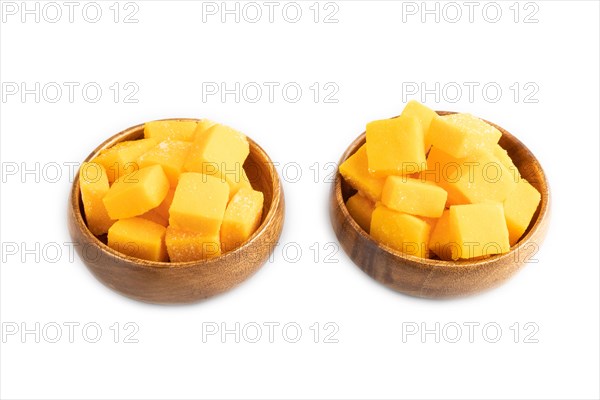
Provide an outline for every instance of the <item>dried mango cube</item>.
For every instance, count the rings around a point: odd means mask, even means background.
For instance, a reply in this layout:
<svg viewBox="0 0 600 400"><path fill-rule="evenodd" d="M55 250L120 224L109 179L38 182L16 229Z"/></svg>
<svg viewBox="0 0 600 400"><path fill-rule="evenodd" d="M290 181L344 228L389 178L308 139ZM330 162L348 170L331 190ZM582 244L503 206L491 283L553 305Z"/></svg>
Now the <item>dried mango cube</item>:
<svg viewBox="0 0 600 400"><path fill-rule="evenodd" d="M516 183L513 178L513 174L490 152L481 150L473 152L469 157L458 159L442 151L434 145L431 149L428 156L428 169L421 172L421 179L435 183L447 191L448 195L447 205L477 203L485 201L502 202L515 188Z"/></svg>
<svg viewBox="0 0 600 400"><path fill-rule="evenodd" d="M450 207L449 218L451 237L451 242L456 243L458 251L453 257L466 259L489 255L505 253L510 250L509 235L505 220L504 211L502 203L477 203L479 204L456 205Z"/></svg>
<svg viewBox="0 0 600 400"><path fill-rule="evenodd" d="M160 224L166 227L169 225L169 209L173 199L175 189L169 189L165 198L160 204L160 205L141 215L140 217L147 219Z"/></svg>
<svg viewBox="0 0 600 400"><path fill-rule="evenodd" d="M427 135L430 143L434 146L456 158L462 158L466 157L476 150L485 149L491 150L494 145L497 144L502 135L500 131L494 127L480 119L468 114L457 113L433 118Z"/></svg>
<svg viewBox="0 0 600 400"><path fill-rule="evenodd" d="M237 186L241 179L244 162L249 154L249 143L245 135L229 127L217 124L197 136L187 157L184 166L186 171L202 173L208 175L212 175L230 183L230 190Z"/></svg>
<svg viewBox="0 0 600 400"><path fill-rule="evenodd" d="M220 232L221 244L223 251L230 251L242 245L255 231L259 225L261 220L263 207L264 197L262 192L246 188L241 188L237 192L230 200L225 212Z"/></svg>
<svg viewBox="0 0 600 400"><path fill-rule="evenodd" d="M194 140L195 132L197 125L197 121L187 120L161 120L157 121L153 121L145 123L144 128L144 138L154 138L159 141L163 141L169 139L190 142Z"/></svg>
<svg viewBox="0 0 600 400"><path fill-rule="evenodd" d="M362 229L368 233L370 232L371 218L372 214L375 208L375 204L370 200L364 196L360 193L357 193L352 196L346 201L346 206L349 213L352 217Z"/></svg>
<svg viewBox="0 0 600 400"><path fill-rule="evenodd" d="M412 117L417 119L421 125L422 129L424 133L425 152L428 152L431 145L429 138L428 132L433 118L437 116L436 112L424 105L414 100L410 100L407 104L402 112L401 116Z"/></svg>
<svg viewBox="0 0 600 400"><path fill-rule="evenodd" d="M216 177L204 174L192 172L187 172L180 175L179 182L176 188L173 200L169 210L169 224L174 227L207 235L218 234L222 223L229 196L229 187L227 183Z"/></svg>
<svg viewBox="0 0 600 400"><path fill-rule="evenodd" d="M236 177L227 181L229 185L230 189L230 201L234 195L242 188L248 189L252 189L252 186L246 173L242 167L240 177Z"/></svg>
<svg viewBox="0 0 600 400"><path fill-rule="evenodd" d="M205 235L203 234L176 228L169 226L166 230L166 235L165 239L167 251L171 262L183 262L196 261L216 257L221 255L221 248L218 234Z"/></svg>
<svg viewBox="0 0 600 400"><path fill-rule="evenodd" d="M386 179L382 194L381 201L387 207L401 212L424 217L437 218L441 216L445 206L448 194L445 190L431 182L423 181L406 177L394 176L390 176Z"/></svg>
<svg viewBox="0 0 600 400"><path fill-rule="evenodd" d="M169 190L169 182L161 166L155 165L146 167L127 175L123 176L112 185L104 197L103 202L111 219L116 219L129 218L141 215L160 205L166 196Z"/></svg>
<svg viewBox="0 0 600 400"><path fill-rule="evenodd" d="M105 234L114 222L109 216L102 200L109 189L109 184L106 171L101 164L92 162L86 162L81 165L79 172L79 181L81 194L87 225L92 234L97 235Z"/></svg>
<svg viewBox="0 0 600 400"><path fill-rule="evenodd" d="M120 142L109 148L104 150L96 157L92 161L103 165L106 170L109 182L112 183L121 177L136 171L139 169L137 162L138 157L153 147L157 145L159 141L154 138L144 139Z"/></svg>
<svg viewBox="0 0 600 400"><path fill-rule="evenodd" d="M212 127L216 125L217 125L217 123L211 120L207 119L203 119L198 122L192 141L194 141L199 138L198 137L202 135L206 132Z"/></svg>
<svg viewBox="0 0 600 400"><path fill-rule="evenodd" d="M183 165L191 147L191 143L184 141L167 139L150 149L139 157L137 161L140 169L152 165L160 165L163 169L169 180L171 188L174 188L177 184L179 176L183 171Z"/></svg>
<svg viewBox="0 0 600 400"><path fill-rule="evenodd" d="M492 150L493 155L502 163L511 174L515 182L517 182L522 178L518 169L514 164L507 151L498 144L496 144Z"/></svg>
<svg viewBox="0 0 600 400"><path fill-rule="evenodd" d="M154 222L139 217L120 219L112 225L108 232L108 246L115 250L130 256L152 261L168 261L165 243L165 238L166 228Z"/></svg>
<svg viewBox="0 0 600 400"><path fill-rule="evenodd" d="M162 218L159 214L154 211L156 209L153 209L139 216L138 218L142 218L156 223L162 226L167 227L168 225L168 219L166 219Z"/></svg>
<svg viewBox="0 0 600 400"><path fill-rule="evenodd" d="M426 168L426 160L424 148L424 133L423 128L417 118L402 115L396 118L374 121L367 124L366 133L366 144L368 163L368 170L376 176L383 177L390 175L404 175L418 172Z"/></svg>
<svg viewBox="0 0 600 400"><path fill-rule="evenodd" d="M510 246L516 244L528 227L541 199L540 193L528 182L522 178L517 184L515 189L504 201L504 211L509 234Z"/></svg>
<svg viewBox="0 0 600 400"><path fill-rule="evenodd" d="M380 199L385 179L376 177L368 171L367 149L365 144L363 145L351 156L339 166L339 172L352 187L362 193L372 201L375 202Z"/></svg>
<svg viewBox="0 0 600 400"><path fill-rule="evenodd" d="M377 241L404 253L421 257L426 258L428 254L428 247L430 231L430 225L425 221L415 216L400 212L395 211L381 205L376 207L372 215L370 231L371 236Z"/></svg>
<svg viewBox="0 0 600 400"><path fill-rule="evenodd" d="M450 230L450 213L447 208L435 224L431 232L428 246L429 250L438 256L442 260L450 261L458 259L458 255L459 249L457 244L452 242Z"/></svg>

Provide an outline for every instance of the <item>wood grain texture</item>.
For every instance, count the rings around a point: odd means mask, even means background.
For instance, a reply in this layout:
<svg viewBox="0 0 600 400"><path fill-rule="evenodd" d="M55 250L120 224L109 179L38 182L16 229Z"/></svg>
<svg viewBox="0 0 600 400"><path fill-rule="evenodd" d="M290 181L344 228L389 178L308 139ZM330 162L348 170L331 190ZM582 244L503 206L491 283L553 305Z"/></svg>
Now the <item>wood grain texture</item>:
<svg viewBox="0 0 600 400"><path fill-rule="evenodd" d="M167 263L142 260L122 254L108 247L105 242L94 236L87 228L80 193L78 176L74 181L71 189L68 214L68 225L72 239L79 245L75 247L84 263L96 278L109 287L122 294L131 298L152 303L186 303L198 301L226 291L236 286L254 274L267 260L274 248L280 236L284 220L284 196L278 175L270 159L261 147L250 139L250 153L244 165L253 187L264 193L264 206L261 224L251 238L240 247L213 259L190 262ZM102 150L122 141L143 138L143 124L128 129L112 137L103 143L88 156L85 161L90 161Z"/></svg>
<svg viewBox="0 0 600 400"><path fill-rule="evenodd" d="M349 214L344 202L355 192L344 180L338 172L333 185L330 201L330 217L335 232L342 247L357 266L374 279L388 287L409 295L428 298L446 298L473 294L497 286L507 280L528 262L536 262L536 254L542 242L549 223L550 197L549 187L541 165L527 147L511 134L499 126L487 121L503 133L499 143L507 151L523 177L531 183L541 194L541 201L529 227L518 243L514 245L508 253L493 256L479 260L466 260L454 262L419 258L405 254L378 243L359 227ZM355 140L341 157L339 165L365 143L365 132ZM451 112L437 111L439 115L453 114Z"/></svg>

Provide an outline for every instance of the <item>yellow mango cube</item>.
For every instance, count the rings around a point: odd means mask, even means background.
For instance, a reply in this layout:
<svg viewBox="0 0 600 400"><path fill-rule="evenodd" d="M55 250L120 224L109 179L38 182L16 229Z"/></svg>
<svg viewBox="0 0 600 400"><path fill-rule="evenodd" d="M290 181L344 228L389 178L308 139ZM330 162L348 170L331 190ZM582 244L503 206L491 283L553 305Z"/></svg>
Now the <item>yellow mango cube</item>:
<svg viewBox="0 0 600 400"><path fill-rule="evenodd" d="M453 257L467 259L496 254L507 253L510 249L509 236L504 214L503 204L499 203L477 203L479 204L456 205L450 207L449 218L451 238L451 242L456 243L458 251Z"/></svg>
<svg viewBox="0 0 600 400"><path fill-rule="evenodd" d="M421 172L421 179L435 183L447 191L448 195L447 204L452 205L476 203L485 201L502 202L514 190L516 183L513 178L513 174L490 152L481 150L473 152L469 157L460 159L455 158L439 149L434 145L431 149L428 156L428 169Z"/></svg>
<svg viewBox="0 0 600 400"><path fill-rule="evenodd" d="M339 166L339 172L343 177L352 187L360 192L374 202L378 201L380 199L385 179L376 177L368 171L367 149L366 144L362 146L351 156Z"/></svg>
<svg viewBox="0 0 600 400"><path fill-rule="evenodd" d="M203 119L198 122L196 129L194 133L194 136L192 141L195 141L198 137L202 135L215 125L217 125L217 123L211 120L207 119Z"/></svg>
<svg viewBox="0 0 600 400"><path fill-rule="evenodd" d="M372 214L375 208L375 204L370 200L366 197L359 193L357 193L352 196L346 201L346 206L350 215L365 232L369 233L370 229L371 221Z"/></svg>
<svg viewBox="0 0 600 400"><path fill-rule="evenodd" d="M416 117L401 116L396 118L374 121L367 124L366 133L366 144L369 172L379 177L384 177L388 175L404 175L418 172L427 167L424 146L424 134L422 126Z"/></svg>
<svg viewBox="0 0 600 400"><path fill-rule="evenodd" d="M227 183L213 176L194 172L187 172L180 175L179 182L175 190L174 196L169 211L169 224L173 227L207 235L213 235L218 234L222 223L229 196L229 187Z"/></svg>
<svg viewBox="0 0 600 400"><path fill-rule="evenodd" d="M130 218L122 219L114 223L110 228L108 232L108 246L122 253L130 256L152 261L168 261L165 243L166 228L164 226L142 218L136 217Z"/></svg>
<svg viewBox="0 0 600 400"><path fill-rule="evenodd" d="M448 193L445 190L431 182L423 182L417 179L398 176L390 176L386 179L382 193L381 201L385 206L394 210L407 213L413 215L432 218L437 218L441 216L445 207Z"/></svg>
<svg viewBox="0 0 600 400"><path fill-rule="evenodd" d="M421 125L422 129L424 133L424 142L425 146L424 149L427 154L431 145L428 132L433 118L437 116L436 112L415 100L412 100L407 103L401 115L407 117L413 117L417 119Z"/></svg>
<svg viewBox="0 0 600 400"><path fill-rule="evenodd" d="M110 188L105 168L101 164L92 162L86 162L81 165L79 172L79 181L82 200L84 208L86 222L89 230L95 235L105 234L114 222L109 216L102 200Z"/></svg>
<svg viewBox="0 0 600 400"><path fill-rule="evenodd" d="M450 213L448 209L446 209L433 227L431 233L428 246L429 250L438 256L442 260L450 261L458 259L458 254L459 250L457 244L452 242L450 228Z"/></svg>
<svg viewBox="0 0 600 400"><path fill-rule="evenodd" d="M248 189L252 189L251 183L244 169L242 167L240 176L229 180L227 182L230 188L230 196L229 194L230 199L242 188Z"/></svg>
<svg viewBox="0 0 600 400"><path fill-rule="evenodd" d="M202 173L220 178L225 181L231 182L235 185L240 182L244 163L249 153L249 144L245 135L229 127L217 124L211 127L203 133L198 135L194 141L184 165L186 171Z"/></svg>
<svg viewBox="0 0 600 400"><path fill-rule="evenodd" d="M139 216L138 218L142 218L156 223L166 228L168 225L168 219L166 219L162 218L159 214L155 212L155 208Z"/></svg>
<svg viewBox="0 0 600 400"><path fill-rule="evenodd" d="M216 257L221 255L220 243L218 234L206 235L190 231L180 229L169 226L166 230L166 235L165 239L167 251L171 262L185 262L196 261Z"/></svg>
<svg viewBox="0 0 600 400"><path fill-rule="evenodd" d="M113 184L103 198L103 202L109 215L113 219L118 219L129 218L141 215L160 205L165 198L169 190L169 182L161 166L157 165L146 167L122 177Z"/></svg>
<svg viewBox="0 0 600 400"><path fill-rule="evenodd" d="M226 252L234 249L246 242L259 226L261 221L264 198L263 193L252 189L244 188L240 188L237 192L231 199L226 209L221 227L220 235L222 250Z"/></svg>
<svg viewBox="0 0 600 400"><path fill-rule="evenodd" d="M137 159L144 153L158 144L158 140L154 138L144 139L120 142L109 148L104 150L96 157L92 161L103 165L106 170L109 183L112 183L121 177L136 171L139 169Z"/></svg>
<svg viewBox="0 0 600 400"><path fill-rule="evenodd" d="M164 199L160 204L160 205L152 210L162 218L168 221L169 217L169 209L172 203L175 191L175 190L176 189L172 188L167 192L167 194Z"/></svg>
<svg viewBox="0 0 600 400"><path fill-rule="evenodd" d="M497 144L502 135L499 130L480 119L468 114L457 113L443 116L437 116L432 119L428 133L427 132L428 139L432 145L456 158L463 158L469 156L473 151L483 149L491 150L493 146Z"/></svg>
<svg viewBox="0 0 600 400"><path fill-rule="evenodd" d="M430 231L430 225L425 221L417 217L408 214L395 211L381 205L375 208L372 215L370 230L370 234L377 241L404 253L424 258L428 256L428 247Z"/></svg>
<svg viewBox="0 0 600 400"><path fill-rule="evenodd" d="M152 165L160 165L167 176L173 189L177 184L179 176L183 171L183 166L187 156L191 147L191 142L167 139L152 148L139 157L137 161L140 169Z"/></svg>
<svg viewBox="0 0 600 400"><path fill-rule="evenodd" d="M512 177L515 182L517 182L522 178L518 169L514 164L507 151L498 144L493 146L492 153L506 168L510 172Z"/></svg>
<svg viewBox="0 0 600 400"><path fill-rule="evenodd" d="M145 123L144 128L144 137L157 139L159 141L171 140L186 141L190 142L194 140L197 123L196 121L182 120L161 120L157 121L153 121Z"/></svg>
<svg viewBox="0 0 600 400"><path fill-rule="evenodd" d="M541 199L540 193L528 182L522 178L517 184L515 189L504 201L504 212L508 229L510 245L512 246L516 244L528 227L536 211Z"/></svg>

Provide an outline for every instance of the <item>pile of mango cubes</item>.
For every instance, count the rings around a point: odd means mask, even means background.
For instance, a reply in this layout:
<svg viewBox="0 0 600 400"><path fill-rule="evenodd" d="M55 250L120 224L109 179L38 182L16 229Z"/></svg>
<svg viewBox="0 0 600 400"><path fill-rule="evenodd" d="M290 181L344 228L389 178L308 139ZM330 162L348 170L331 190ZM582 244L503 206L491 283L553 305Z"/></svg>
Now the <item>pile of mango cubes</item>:
<svg viewBox="0 0 600 400"><path fill-rule="evenodd" d="M187 262L216 257L241 245L254 233L261 221L264 200L262 192L253 189L243 165L249 154L249 143L245 135L229 127L207 120L165 120L145 123L143 139L121 142L103 151L90 162L82 164L79 175L82 200L88 229L96 236L107 234L107 246L127 255L151 261Z"/></svg>
<svg viewBox="0 0 600 400"><path fill-rule="evenodd" d="M358 191L345 202L349 213L362 229L377 241L404 253L425 258L438 258L442 260L474 259L507 252L517 243L528 227L540 201L540 193L522 177L508 154L498 143L502 135L498 129L469 114L452 114L441 116L417 101L409 101L400 117L370 122L366 129L366 143L340 165L339 170L345 181Z"/></svg>

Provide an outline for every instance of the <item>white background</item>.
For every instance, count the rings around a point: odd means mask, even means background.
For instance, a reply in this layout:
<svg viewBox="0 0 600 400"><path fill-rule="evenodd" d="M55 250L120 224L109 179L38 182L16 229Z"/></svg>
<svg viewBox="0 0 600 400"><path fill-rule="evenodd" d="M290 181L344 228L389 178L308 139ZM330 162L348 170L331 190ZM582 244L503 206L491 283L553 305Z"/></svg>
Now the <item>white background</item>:
<svg viewBox="0 0 600 400"><path fill-rule="evenodd" d="M316 24L310 2L299 2L303 15L296 24L285 21L280 3L270 24L267 6L259 2L264 17L257 23L204 15L202 2L138 1L122 10L115 24L111 2L99 2L103 15L96 24L82 18L82 1L69 22L67 8L59 2L63 15L58 23L4 14L0 42L3 95L0 112L2 176L1 205L1 316L2 326L0 392L2 398L394 398L599 398L599 163L599 6L597 2L497 2L503 14L495 24L495 6L476 5L471 23L465 3L438 3L439 23L432 14L421 22L422 3L339 1L321 12ZM551 227L536 259L502 287L470 298L439 301L412 298L386 289L359 270L341 250L331 255L337 241L328 221L329 186L325 174L369 120L399 115L408 97L422 100L433 109L467 111L502 125L527 144L545 168L552 190ZM70 180L66 163L82 161L102 140L125 128L148 120L178 116L211 118L241 130L262 145L281 167L287 206L284 231L272 261L236 290L201 303L183 306L148 305L122 297L96 281L78 258L69 258L66 211ZM259 102L202 95L205 83L280 83L272 103L266 90ZM63 97L53 104L54 92L42 93L38 103L33 95L8 95L6 90L23 82L32 88L54 82L64 87ZM231 329L239 322L242 335L237 343L234 334L203 337L211 323ZM296 104L282 98L281 86L295 81L304 91ZM82 97L81 87L90 82L100 84L103 94L95 104ZM434 329L439 322L439 344L434 334L403 336L410 327ZM421 98L422 92L407 96L411 83L441 90ZM337 85L336 103L324 103L324 84ZM125 103L124 84L137 84L136 103ZM125 343L126 322L139 326L134 343ZM93 344L94 329L81 333L86 322L102 328L102 337ZM281 333L286 322L302 328L302 337L294 344L295 329ZM123 18L137 6L137 23L123 23ZM21 335L22 328L31 329L40 324L39 344L34 334ZM255 334L253 322L263 327L259 343L249 343ZM71 103L64 82L78 82ZM266 323L279 323L270 344ZM337 23L322 23L326 14L336 10ZM71 344L66 322L78 323ZM321 89L316 104L310 87L317 81ZM55 323L62 327L62 337L53 344ZM117 82L121 90L116 102L110 87ZM471 341L466 323L478 323ZM462 337L453 344L456 324L462 328ZM498 326L503 330L497 343L490 343ZM478 85L470 99L466 83ZM453 24L457 7L463 18ZM315 322L321 332L315 343ZM455 101L457 85L464 91ZM39 173L22 173L37 166ZM48 20L56 11L46 8ZM497 99L493 87L503 89ZM55 183L56 167L63 166ZM120 333L115 343L115 322ZM303 175L295 183L298 167Z"/></svg>

